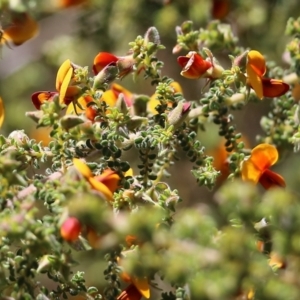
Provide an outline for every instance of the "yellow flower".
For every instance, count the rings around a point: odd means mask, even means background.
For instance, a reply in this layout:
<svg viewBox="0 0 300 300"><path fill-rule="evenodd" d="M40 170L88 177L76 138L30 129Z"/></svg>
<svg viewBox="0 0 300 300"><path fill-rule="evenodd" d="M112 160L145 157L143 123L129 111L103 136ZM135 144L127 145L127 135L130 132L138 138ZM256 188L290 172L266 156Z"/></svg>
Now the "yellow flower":
<svg viewBox="0 0 300 300"><path fill-rule="evenodd" d="M251 152L249 159L243 162L241 171L242 175L242 179L245 180L251 181L256 184L256 183L260 182L265 189L268 189L275 186L285 187L285 181L283 177L272 171L268 169L277 162L278 158L278 153L277 148L273 146L268 144L260 144L254 148Z"/></svg>
<svg viewBox="0 0 300 300"><path fill-rule="evenodd" d="M114 171L109 169L104 170L104 171L101 175L93 176L92 172L87 165L83 163L80 159L74 158L73 163L75 167L84 178L89 182L93 189L97 190L98 191L104 195L107 200L113 200L113 194L116 190L118 188L118 184L120 179L119 175Z"/></svg>
<svg viewBox="0 0 300 300"><path fill-rule="evenodd" d="M277 97L281 96L286 93L289 89L289 85L285 83L281 80L268 78L262 78L266 72L266 65L265 60L262 54L255 50L250 50L247 56L246 70L248 78L248 83L255 92L257 96L261 99L264 97Z"/></svg>

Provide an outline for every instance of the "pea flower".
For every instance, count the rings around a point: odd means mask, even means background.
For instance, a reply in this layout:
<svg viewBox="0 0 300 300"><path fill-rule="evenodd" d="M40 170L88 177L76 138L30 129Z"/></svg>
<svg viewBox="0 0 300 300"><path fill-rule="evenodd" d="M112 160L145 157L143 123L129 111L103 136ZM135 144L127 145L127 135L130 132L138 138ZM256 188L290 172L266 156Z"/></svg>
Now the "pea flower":
<svg viewBox="0 0 300 300"><path fill-rule="evenodd" d="M97 54L98 55L94 58L93 69L95 75L96 75L106 67L114 64L118 67L119 73L119 77L122 78L127 75L131 72L133 71L133 67L135 63L135 60L132 55L122 56L116 56L110 53L106 52L101 52Z"/></svg>
<svg viewBox="0 0 300 300"><path fill-rule="evenodd" d="M255 50L250 50L247 56L246 71L248 78L248 83L255 92L257 96L261 99L264 97L278 97L284 95L289 89L289 85L278 79L265 78L263 77L266 72L266 65L265 60L262 54Z"/></svg>
<svg viewBox="0 0 300 300"><path fill-rule="evenodd" d="M108 107L115 107L120 94L123 94L124 100L128 107L132 106L133 102L133 95L131 92L120 85L115 83L111 84L111 88L104 92L101 97L101 101L105 101L105 102ZM84 95L79 98L75 104L76 106L76 112L73 103L69 104L67 109L66 114L71 114L76 113L78 114L84 112L86 117L91 121L94 122L97 115L97 110L92 106L88 104L94 101L93 97L89 95Z"/></svg>
<svg viewBox="0 0 300 300"><path fill-rule="evenodd" d="M18 46L37 35L38 31L39 31L39 27L36 21L33 19L31 17L28 13L14 13L12 16L12 23L10 26L3 30L3 35L1 40L0 38L0 44L10 43L10 42L14 45Z"/></svg>
<svg viewBox="0 0 300 300"><path fill-rule="evenodd" d="M150 297L150 289L148 280L146 277L140 278L133 276L131 276L127 273L123 271L120 275L121 279L126 282L130 283L125 290L124 289L118 297L117 300L139 300L143 297L147 299L151 298ZM120 259L118 259L118 260L120 264Z"/></svg>
<svg viewBox="0 0 300 300"><path fill-rule="evenodd" d="M67 105L74 101L78 98L81 93L81 88L76 85L72 85L72 80L74 73L74 66L69 59L64 61L60 67L57 73L56 82L56 88L57 92L49 91L39 91L32 94L31 98L34 105L39 111L41 105L48 101L52 101L56 95L59 97L59 102Z"/></svg>
<svg viewBox="0 0 300 300"><path fill-rule="evenodd" d="M218 19L221 20L225 18L228 14L230 9L230 0L212 0L211 7L211 14L214 19Z"/></svg>
<svg viewBox="0 0 300 300"><path fill-rule="evenodd" d="M73 217L68 217L64 222L61 227L60 229L60 233L64 240L71 242L76 241L81 231L81 224L77 218Z"/></svg>
<svg viewBox="0 0 300 300"><path fill-rule="evenodd" d="M260 182L262 186L266 189L277 186L281 187L285 187L285 181L283 177L276 173L268 169L277 162L278 158L278 153L277 149L273 145L267 144L261 144L252 149L249 159L243 162L241 171L242 179L246 181L246 180L251 181L254 183Z"/></svg>
<svg viewBox="0 0 300 300"><path fill-rule="evenodd" d="M120 178L118 174L114 171L110 169L106 169L102 174L95 176L94 177L92 173L88 166L81 161L80 159L74 158L73 163L75 167L78 171L90 184L93 189L99 192L104 195L107 200L112 201L113 199L113 194L116 190L118 187L119 182Z"/></svg>
<svg viewBox="0 0 300 300"><path fill-rule="evenodd" d="M177 59L178 64L183 68L180 74L184 77L191 79L207 78L212 79L216 79L222 76L223 69L216 61L209 50L205 48L205 52L207 52L208 56L205 60L201 55L194 51L190 51L186 56L179 56Z"/></svg>

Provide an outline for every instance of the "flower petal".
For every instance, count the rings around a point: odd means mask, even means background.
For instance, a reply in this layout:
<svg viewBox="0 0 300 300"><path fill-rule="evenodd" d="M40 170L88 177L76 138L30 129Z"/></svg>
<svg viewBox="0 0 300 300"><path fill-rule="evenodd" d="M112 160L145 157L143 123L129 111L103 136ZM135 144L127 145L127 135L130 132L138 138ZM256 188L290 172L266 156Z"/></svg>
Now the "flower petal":
<svg viewBox="0 0 300 300"><path fill-rule="evenodd" d="M144 277L144 278L133 277L132 280L132 282L138 290L142 295L144 297L147 299L151 298L150 297L150 290L149 286L148 279Z"/></svg>
<svg viewBox="0 0 300 300"><path fill-rule="evenodd" d="M131 284L118 296L117 300L140 300L142 297L141 293L138 290L135 286L134 284Z"/></svg>
<svg viewBox="0 0 300 300"><path fill-rule="evenodd" d="M1 97L0 98L0 127L2 127L4 121L5 113L3 101Z"/></svg>
<svg viewBox="0 0 300 300"><path fill-rule="evenodd" d="M111 89L115 96L117 102L118 96L122 93L124 97L124 100L127 106L130 107L133 105L133 95L130 91L118 84L114 83L113 85L112 83Z"/></svg>
<svg viewBox="0 0 300 300"><path fill-rule="evenodd" d="M259 180L260 177L262 173L253 163L250 158L248 160L243 162L241 170L242 179L245 181L251 181L256 184Z"/></svg>
<svg viewBox="0 0 300 300"><path fill-rule="evenodd" d="M94 58L93 69L95 75L96 75L103 69L108 65L114 62L116 63L117 62L119 58L116 56L110 53L106 52L101 52Z"/></svg>
<svg viewBox="0 0 300 300"><path fill-rule="evenodd" d="M251 156L248 160L243 162L241 172L243 180L249 180L255 183L259 181L264 172L271 166L277 162L278 158L278 154L277 149L273 146L269 144L260 144L254 148L251 152Z"/></svg>
<svg viewBox="0 0 300 300"><path fill-rule="evenodd" d="M262 174L262 175L259 180L259 181L261 184L266 190L272 187L284 187L286 186L284 178L280 175L268 169Z"/></svg>
<svg viewBox="0 0 300 300"><path fill-rule="evenodd" d="M247 65L247 66L248 84L253 88L255 92L258 97L258 98L262 99L263 97L263 90L262 79L255 71L251 66Z"/></svg>
<svg viewBox="0 0 300 300"><path fill-rule="evenodd" d="M271 98L275 97L279 97L285 94L289 89L289 85L285 83L281 80L265 78L262 78L263 95L266 97L270 97Z"/></svg>
<svg viewBox="0 0 300 300"><path fill-rule="evenodd" d="M99 192L103 194L107 200L112 201L113 199L113 193L106 185L99 181L95 178L93 177L89 177L91 178L88 178L89 183L91 184L92 188Z"/></svg>
<svg viewBox="0 0 300 300"><path fill-rule="evenodd" d="M51 101L55 95L59 94L55 92L45 91L39 91L32 94L31 97L33 103L36 108L36 109L40 110L41 105L46 102L49 101Z"/></svg>
<svg viewBox="0 0 300 300"><path fill-rule="evenodd" d="M81 175L86 178L91 178L93 175L89 167L83 162L79 159L75 158L73 158L73 162L74 166Z"/></svg>
<svg viewBox="0 0 300 300"><path fill-rule="evenodd" d="M102 174L94 177L95 180L102 183L113 193L116 191L119 185L120 178L118 174L114 171L110 169L105 169Z"/></svg>
<svg viewBox="0 0 300 300"><path fill-rule="evenodd" d="M260 77L261 77L265 74L266 70L266 65L264 57L261 53L255 50L252 50L248 52L247 59L247 74L248 72L248 67L249 67Z"/></svg>
<svg viewBox="0 0 300 300"><path fill-rule="evenodd" d="M67 73L60 87L59 92L59 101L61 104L65 102L65 99L69 85L70 82L73 74L73 70L74 69L70 68Z"/></svg>
<svg viewBox="0 0 300 300"><path fill-rule="evenodd" d="M278 158L278 152L275 146L268 144L263 143L257 146L251 151L251 155L250 159L257 169L261 170L263 172L271 166L275 164L277 162Z"/></svg>
<svg viewBox="0 0 300 300"><path fill-rule="evenodd" d="M25 13L14 13L12 19L13 24L4 30L3 36L1 40L6 41L10 41L15 45L17 46L22 44L28 40L34 37L38 32L39 28L37 22L33 19L31 18L29 14Z"/></svg>
<svg viewBox="0 0 300 300"><path fill-rule="evenodd" d="M61 86L65 78L70 71L71 68L73 74L73 68L70 60L68 59L62 63L57 73L56 82L56 90L60 92Z"/></svg>
<svg viewBox="0 0 300 300"><path fill-rule="evenodd" d="M66 220L62 225L60 229L60 233L64 240L72 242L77 240L81 230L81 225L78 219L74 217L70 217L66 219Z"/></svg>
<svg viewBox="0 0 300 300"><path fill-rule="evenodd" d="M185 57L183 56L178 57L177 60L179 64L183 69L180 74L185 77L191 79L197 79L205 76L208 69L212 67L212 64L208 61L204 60L201 55L194 51L190 51Z"/></svg>

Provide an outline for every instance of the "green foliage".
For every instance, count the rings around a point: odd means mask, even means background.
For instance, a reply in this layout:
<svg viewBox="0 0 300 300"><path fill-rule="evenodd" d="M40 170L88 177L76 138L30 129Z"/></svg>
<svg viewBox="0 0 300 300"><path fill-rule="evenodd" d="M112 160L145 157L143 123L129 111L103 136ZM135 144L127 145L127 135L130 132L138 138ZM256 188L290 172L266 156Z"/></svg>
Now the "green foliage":
<svg viewBox="0 0 300 300"><path fill-rule="evenodd" d="M32 96L33 104L40 100L37 110L25 113L34 121L37 128L48 128L51 140L46 143L30 138L24 130L11 130L8 136L0 135L0 291L1 299L89 299L121 299L131 286L139 290L137 281L143 279L151 288L151 299L172 300L232 300L247 299L266 300L299 299L300 210L297 191L291 188L283 189L279 179L269 169L278 159L268 160L268 153L253 167L259 174L258 180L246 180L245 166L254 156L238 121L239 115L244 114L243 122L248 123L246 112L249 106L260 107L261 103L251 82L249 51L254 50L234 33L231 26L218 20L213 20L196 30L196 22L186 21L176 27L177 40L173 49L174 55L183 49L190 54L177 60L185 77L194 76L191 64L198 60L196 79L205 78L206 83L192 101L168 72L168 59L160 54L166 51L171 54L170 45L165 46L157 26L142 26L146 34L137 36L129 45L124 56L109 55L110 61L104 65L100 58L95 57L93 69L72 62L62 78L57 75L56 92L47 99ZM290 39L285 49L289 57L285 67L267 59L267 71L259 75L261 64L255 65L260 80L271 78L281 86L285 83L289 84L289 90L262 101L266 107L264 115L259 116L261 130L256 142L274 145L279 152L281 161L300 148L299 99L295 91L299 83L299 19L292 18L287 21L286 33ZM96 2L81 13L80 34L86 37L89 25L94 22L96 37L102 36L106 51L122 39L121 35L110 45L109 27L119 26L108 19L114 13L113 1L99 1L106 14L92 10ZM191 206L188 198L182 196L183 187L171 179L183 180L188 174L196 184L209 190L208 202L199 194ZM121 79L128 80L131 74L135 82L147 82L156 90L152 96L147 89L133 93L115 84ZM31 7L35 7L37 17L42 17L43 6L32 0L30 5L10 6L13 1L4 1L0 6L10 13L29 12ZM222 139L222 145L216 154L206 148L204 132ZM80 223L79 233L74 239L65 223L71 216ZM106 18L101 26L92 17L98 13ZM181 5L179 0L173 7L173 16L179 15ZM269 184L266 192L258 188L257 182ZM80 90L75 96L67 94L70 87ZM72 73L63 92L66 75L71 69ZM147 1L138 7L143 11L150 5ZM245 8L250 2L246 1L238 7ZM137 7L128 3L127 11ZM163 16L166 6L160 8ZM79 45L80 51L84 51L84 45ZM184 66L179 62L188 59ZM50 85L55 86L54 76ZM91 66L92 60L84 63ZM35 86L43 90L48 87Z"/></svg>

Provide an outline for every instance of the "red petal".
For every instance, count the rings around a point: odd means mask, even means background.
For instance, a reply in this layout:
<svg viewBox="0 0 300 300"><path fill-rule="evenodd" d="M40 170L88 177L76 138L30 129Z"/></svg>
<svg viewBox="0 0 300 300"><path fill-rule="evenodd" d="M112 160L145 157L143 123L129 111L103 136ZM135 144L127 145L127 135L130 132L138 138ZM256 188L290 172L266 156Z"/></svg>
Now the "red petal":
<svg viewBox="0 0 300 300"><path fill-rule="evenodd" d="M270 97L271 98L275 97L279 97L285 94L289 89L289 85L285 83L281 80L266 78L262 78L263 91L263 95L266 97Z"/></svg>
<svg viewBox="0 0 300 300"><path fill-rule="evenodd" d="M105 67L113 62L117 62L119 58L116 56L110 53L106 52L100 52L95 58L94 60L93 69L95 75L96 75Z"/></svg>
<svg viewBox="0 0 300 300"><path fill-rule="evenodd" d="M272 187L284 187L286 186L284 178L278 174L268 169L261 175L259 181L261 184L266 190Z"/></svg>
<svg viewBox="0 0 300 300"><path fill-rule="evenodd" d="M45 91L39 91L32 94L31 97L33 103L36 108L36 109L40 110L41 105L47 101L51 101L55 95L57 95L59 94L55 92Z"/></svg>

